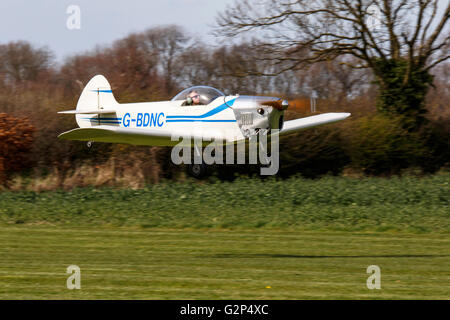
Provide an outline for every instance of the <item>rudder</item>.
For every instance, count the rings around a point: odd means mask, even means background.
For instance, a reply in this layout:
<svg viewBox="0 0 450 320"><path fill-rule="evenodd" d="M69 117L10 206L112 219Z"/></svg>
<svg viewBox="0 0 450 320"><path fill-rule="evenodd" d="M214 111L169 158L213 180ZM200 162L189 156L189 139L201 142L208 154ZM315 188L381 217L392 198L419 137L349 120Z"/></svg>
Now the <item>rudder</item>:
<svg viewBox="0 0 450 320"><path fill-rule="evenodd" d="M109 83L106 78L102 75L96 75L89 81L83 90L77 104L76 111L91 110L106 110L115 109L118 103L114 97ZM77 114L76 117L77 124L81 127L86 127L86 123L80 119L84 116Z"/></svg>

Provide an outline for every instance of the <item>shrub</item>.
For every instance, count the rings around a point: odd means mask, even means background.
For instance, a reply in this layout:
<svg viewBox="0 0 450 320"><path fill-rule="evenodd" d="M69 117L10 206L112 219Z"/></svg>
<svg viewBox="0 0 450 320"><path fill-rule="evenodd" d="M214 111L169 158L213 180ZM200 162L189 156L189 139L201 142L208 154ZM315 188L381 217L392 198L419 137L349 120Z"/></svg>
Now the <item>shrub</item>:
<svg viewBox="0 0 450 320"><path fill-rule="evenodd" d="M280 168L279 175L285 177L299 173L305 177L314 178L321 175L331 173L335 175L339 174L348 162L348 158L342 145L341 131L340 126L332 125L327 126L312 128L284 137L280 138Z"/></svg>
<svg viewBox="0 0 450 320"><path fill-rule="evenodd" d="M361 170L366 174L382 175L383 174L398 174L404 169L413 166L420 166L420 161L429 154L430 150L426 146L421 137L421 133L415 132L409 132L402 127L401 120L393 117L389 118L382 115L376 115L374 116L362 117L354 121L346 127L345 134L346 143L344 144L346 151L350 158L352 167Z"/></svg>
<svg viewBox="0 0 450 320"><path fill-rule="evenodd" d="M32 146L33 140L33 133L35 129L26 118L16 118L4 113L0 113L0 183L5 181L5 180L11 172L23 170L25 168L30 165L29 156L29 152Z"/></svg>

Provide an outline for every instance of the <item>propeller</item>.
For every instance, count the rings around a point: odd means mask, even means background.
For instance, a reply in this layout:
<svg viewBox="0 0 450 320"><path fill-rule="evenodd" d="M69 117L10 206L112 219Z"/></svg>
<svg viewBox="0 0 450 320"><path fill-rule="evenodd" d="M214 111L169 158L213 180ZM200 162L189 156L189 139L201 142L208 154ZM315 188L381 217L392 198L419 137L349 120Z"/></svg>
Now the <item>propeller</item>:
<svg viewBox="0 0 450 320"><path fill-rule="evenodd" d="M270 106L280 111L286 110L288 108L289 104L287 100L277 99L279 100L271 100L262 102L261 105L268 106Z"/></svg>

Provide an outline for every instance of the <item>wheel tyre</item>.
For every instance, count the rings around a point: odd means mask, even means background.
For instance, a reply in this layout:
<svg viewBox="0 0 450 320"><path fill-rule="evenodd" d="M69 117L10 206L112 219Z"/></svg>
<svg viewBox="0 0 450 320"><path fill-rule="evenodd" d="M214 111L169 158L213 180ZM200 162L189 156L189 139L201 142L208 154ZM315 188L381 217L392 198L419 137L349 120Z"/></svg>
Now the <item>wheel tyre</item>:
<svg viewBox="0 0 450 320"><path fill-rule="evenodd" d="M207 174L207 165L203 163L201 164L189 164L188 167L188 174L195 178L199 179L205 177Z"/></svg>
<svg viewBox="0 0 450 320"><path fill-rule="evenodd" d="M93 150L93 143L92 141L88 141L85 145L84 149L89 153L91 153Z"/></svg>

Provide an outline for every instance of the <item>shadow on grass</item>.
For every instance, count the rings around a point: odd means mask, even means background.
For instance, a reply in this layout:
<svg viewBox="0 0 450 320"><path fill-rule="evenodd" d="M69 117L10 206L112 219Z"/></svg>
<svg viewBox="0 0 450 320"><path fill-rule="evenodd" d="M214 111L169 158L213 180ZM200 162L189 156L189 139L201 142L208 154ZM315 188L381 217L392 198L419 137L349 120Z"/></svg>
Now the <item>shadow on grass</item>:
<svg viewBox="0 0 450 320"><path fill-rule="evenodd" d="M350 258L350 259L357 258L355 259L362 258L443 258L450 257L450 255L431 255L433 254L425 255L363 255L303 255L281 254L225 254L215 254L208 257L215 258L234 258L287 258L310 259L343 259Z"/></svg>

